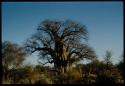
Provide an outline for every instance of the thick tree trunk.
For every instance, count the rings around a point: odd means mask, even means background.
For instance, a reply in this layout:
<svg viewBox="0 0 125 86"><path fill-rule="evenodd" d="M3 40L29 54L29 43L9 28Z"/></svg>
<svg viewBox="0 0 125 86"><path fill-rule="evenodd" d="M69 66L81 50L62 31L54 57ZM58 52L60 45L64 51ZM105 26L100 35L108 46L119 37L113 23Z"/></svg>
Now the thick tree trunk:
<svg viewBox="0 0 125 86"><path fill-rule="evenodd" d="M55 68L58 72L58 74L63 73L63 74L66 73L68 68L67 67L64 63L64 62L60 60L61 61L57 61L57 63L54 63Z"/></svg>
<svg viewBox="0 0 125 86"><path fill-rule="evenodd" d="M57 41L55 45L56 46L55 49L57 54L56 55L55 64L54 62L55 68L58 68L56 69L60 72L58 73L63 73L63 74L67 72L68 70L68 60L67 62L68 51L66 51L66 49L64 45L63 44L63 39L59 40L55 40Z"/></svg>

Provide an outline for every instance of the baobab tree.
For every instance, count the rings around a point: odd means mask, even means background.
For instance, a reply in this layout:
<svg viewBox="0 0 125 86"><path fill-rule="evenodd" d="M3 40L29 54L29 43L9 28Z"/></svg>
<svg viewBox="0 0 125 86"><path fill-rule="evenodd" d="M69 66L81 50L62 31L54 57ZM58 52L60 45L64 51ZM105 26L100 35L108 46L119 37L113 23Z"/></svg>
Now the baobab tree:
<svg viewBox="0 0 125 86"><path fill-rule="evenodd" d="M74 21L67 20L67 21L49 20L45 20L39 24L37 30L38 31L34 34L33 34L31 38L27 39L26 44L25 42L26 51L28 51L28 53L33 53L37 51L38 51L39 55L38 53L39 57L43 60L46 60L45 64L48 63L54 63L55 70L56 68L58 72L64 73L69 70L68 69L74 62L82 60L84 58L91 59L96 57L96 56L93 49L87 45L88 44L84 42L87 42L88 38L88 32L85 26L86 25L83 25Z"/></svg>

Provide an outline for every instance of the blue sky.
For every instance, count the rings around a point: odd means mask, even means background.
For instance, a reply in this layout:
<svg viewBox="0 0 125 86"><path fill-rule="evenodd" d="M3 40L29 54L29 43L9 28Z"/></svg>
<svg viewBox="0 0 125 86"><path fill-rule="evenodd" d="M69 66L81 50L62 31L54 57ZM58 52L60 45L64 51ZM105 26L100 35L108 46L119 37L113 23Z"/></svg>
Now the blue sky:
<svg viewBox="0 0 125 86"><path fill-rule="evenodd" d="M2 5L2 41L7 40L22 45L28 37L29 38L34 32L35 34L37 26L40 22L46 19L52 19L65 20L69 19L80 22L81 23L85 25L86 25L87 29L89 32L89 39L88 44L89 42L90 46L94 48L100 60L102 60L106 50L112 50L113 54L113 63L116 63L121 59L119 58L123 52L123 2L118 1L116 2L105 1L97 2L90 2L85 1L87 2L3 2ZM31 63L36 64L36 56L32 56L26 60Z"/></svg>

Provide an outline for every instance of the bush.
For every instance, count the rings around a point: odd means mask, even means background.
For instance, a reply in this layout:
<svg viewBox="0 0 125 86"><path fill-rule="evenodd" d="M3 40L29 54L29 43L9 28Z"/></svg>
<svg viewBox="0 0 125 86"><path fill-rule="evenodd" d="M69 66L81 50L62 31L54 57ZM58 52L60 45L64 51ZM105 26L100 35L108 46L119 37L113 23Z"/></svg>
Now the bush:
<svg viewBox="0 0 125 86"><path fill-rule="evenodd" d="M81 76L80 72L74 69L75 70L69 71L66 73L58 75L58 77L57 77L60 84L75 84L79 81L82 80L81 77Z"/></svg>
<svg viewBox="0 0 125 86"><path fill-rule="evenodd" d="M114 76L113 72L115 71L108 70L104 70L106 71L100 71L96 80L96 83L107 84L116 84L116 79L117 81L118 76L115 76L119 74L114 73L116 74Z"/></svg>
<svg viewBox="0 0 125 86"><path fill-rule="evenodd" d="M38 80L34 83L37 84L53 84L51 79L47 78L39 80Z"/></svg>
<svg viewBox="0 0 125 86"><path fill-rule="evenodd" d="M35 84L53 84L52 79L48 77L46 77L48 76L44 74L43 76L42 74L42 76L39 80L35 81L34 85Z"/></svg>

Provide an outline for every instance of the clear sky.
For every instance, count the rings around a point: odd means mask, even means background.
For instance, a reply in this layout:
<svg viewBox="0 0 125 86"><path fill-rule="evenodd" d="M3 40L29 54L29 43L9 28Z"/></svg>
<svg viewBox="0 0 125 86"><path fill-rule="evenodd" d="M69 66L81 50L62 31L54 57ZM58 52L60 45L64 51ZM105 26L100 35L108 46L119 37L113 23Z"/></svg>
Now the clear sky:
<svg viewBox="0 0 125 86"><path fill-rule="evenodd" d="M89 32L89 39L88 44L89 42L90 46L94 48L100 60L102 60L106 50L110 49L113 53L113 63L117 63L118 62L120 58L119 58L123 53L123 2L118 1L114 2L107 1L96 2L98 1L92 2L88 2L83 1L85 2L3 2L2 5L2 41L6 40L22 45L25 41L25 40L31 36L31 34L35 33L37 27L40 22L46 19L53 19L64 20L69 19L80 22L85 25L86 25L87 29ZM26 60L31 63L36 64L36 56L32 56Z"/></svg>

